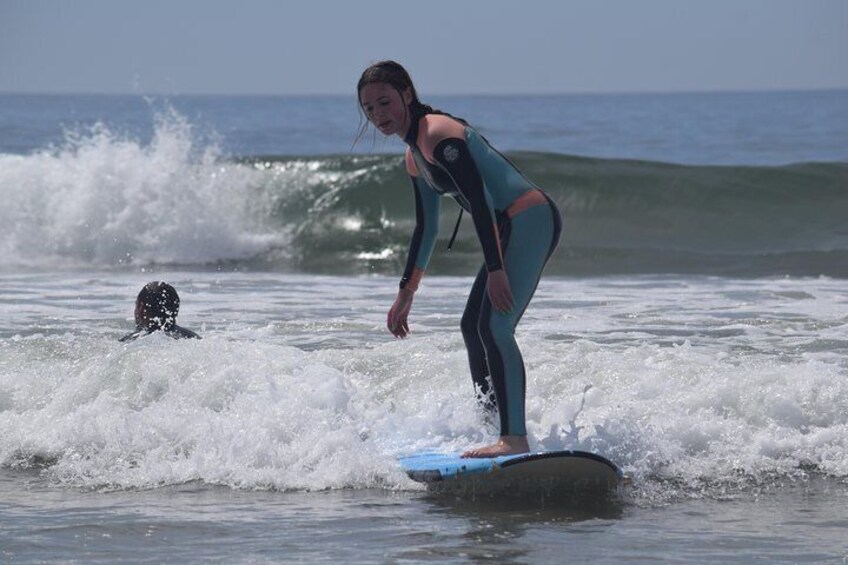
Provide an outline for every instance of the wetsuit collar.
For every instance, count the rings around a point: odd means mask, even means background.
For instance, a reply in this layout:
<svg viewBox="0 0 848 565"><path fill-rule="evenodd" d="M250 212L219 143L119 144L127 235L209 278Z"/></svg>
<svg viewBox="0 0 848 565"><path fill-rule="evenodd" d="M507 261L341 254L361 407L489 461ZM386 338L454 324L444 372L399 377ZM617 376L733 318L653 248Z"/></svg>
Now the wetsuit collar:
<svg viewBox="0 0 848 565"><path fill-rule="evenodd" d="M410 115L410 125L406 135L404 138L404 142L408 145L413 146L417 146L417 140L420 120L426 113L422 108L414 106L409 107Z"/></svg>

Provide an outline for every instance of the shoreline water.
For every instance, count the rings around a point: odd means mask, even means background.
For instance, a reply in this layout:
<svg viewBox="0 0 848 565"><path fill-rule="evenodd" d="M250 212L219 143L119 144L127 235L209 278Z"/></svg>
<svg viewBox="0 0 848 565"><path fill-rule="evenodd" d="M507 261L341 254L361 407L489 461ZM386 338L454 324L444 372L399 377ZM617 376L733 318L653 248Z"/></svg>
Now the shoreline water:
<svg viewBox="0 0 848 565"><path fill-rule="evenodd" d="M683 499L656 506L625 503L589 508L513 506L482 501L434 497L418 491L334 490L315 492L256 492L191 484L141 491L85 492L45 486L31 472L0 471L1 511L7 524L0 535L0 555L11 562L54 561L97 563L224 560L239 563L293 561L369 563L388 561L463 563L480 559L495 559L504 563L559 562L566 553L570 560L591 563L665 562L744 563L763 559L769 563L842 562L848 555L843 533L848 526L848 485L843 481L818 477L777 485L765 485L756 492L730 493L722 499Z"/></svg>

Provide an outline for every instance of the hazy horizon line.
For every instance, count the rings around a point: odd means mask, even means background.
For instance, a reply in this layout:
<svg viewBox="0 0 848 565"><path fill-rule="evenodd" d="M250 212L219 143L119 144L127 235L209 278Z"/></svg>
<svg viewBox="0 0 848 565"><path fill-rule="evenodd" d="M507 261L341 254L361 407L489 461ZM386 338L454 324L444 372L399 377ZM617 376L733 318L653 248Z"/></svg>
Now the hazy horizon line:
<svg viewBox="0 0 848 565"><path fill-rule="evenodd" d="M529 92L516 91L512 92L435 92L423 93L422 96L449 97L459 96L464 97L518 97L599 96L634 95L687 95L710 94L740 94L830 92L848 91L848 86L824 86L818 87L766 88L727 88L705 89L656 90L585 91ZM0 90L0 95L37 96L114 96L149 97L252 97L261 98L288 97L292 98L323 97L330 98L353 97L354 93L325 92L303 93L262 92L248 93L224 92L161 92L99 91L77 90Z"/></svg>

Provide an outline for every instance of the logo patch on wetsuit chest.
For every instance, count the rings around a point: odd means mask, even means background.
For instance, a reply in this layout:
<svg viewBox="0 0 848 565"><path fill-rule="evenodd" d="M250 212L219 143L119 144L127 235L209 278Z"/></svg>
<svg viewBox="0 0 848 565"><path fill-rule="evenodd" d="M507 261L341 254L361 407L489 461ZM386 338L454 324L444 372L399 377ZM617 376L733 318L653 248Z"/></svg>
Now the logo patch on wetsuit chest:
<svg viewBox="0 0 848 565"><path fill-rule="evenodd" d="M456 144L450 143L445 146L443 150L443 155L446 161L451 163L455 161L459 158L460 151Z"/></svg>

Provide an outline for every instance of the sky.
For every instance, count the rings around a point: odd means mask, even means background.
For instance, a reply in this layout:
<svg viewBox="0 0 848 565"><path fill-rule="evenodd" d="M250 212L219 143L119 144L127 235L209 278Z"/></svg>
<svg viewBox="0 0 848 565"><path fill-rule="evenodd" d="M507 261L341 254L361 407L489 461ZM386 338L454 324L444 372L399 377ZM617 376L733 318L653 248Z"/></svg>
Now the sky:
<svg viewBox="0 0 848 565"><path fill-rule="evenodd" d="M409 70L419 90L431 94L528 94L708 91L848 88L848 0L436 0L414 2L401 0L0 0L0 92L183 94L352 94L361 71L370 63L387 58L398 60Z"/></svg>

